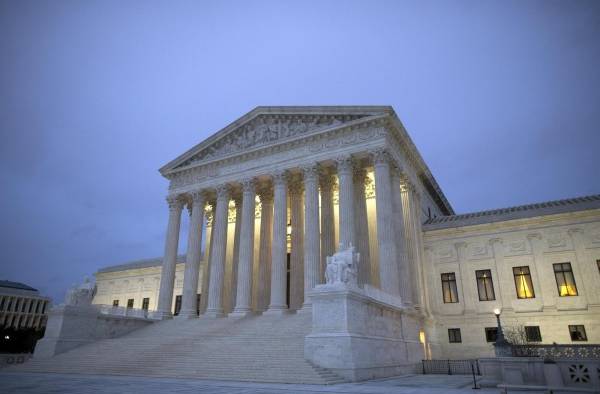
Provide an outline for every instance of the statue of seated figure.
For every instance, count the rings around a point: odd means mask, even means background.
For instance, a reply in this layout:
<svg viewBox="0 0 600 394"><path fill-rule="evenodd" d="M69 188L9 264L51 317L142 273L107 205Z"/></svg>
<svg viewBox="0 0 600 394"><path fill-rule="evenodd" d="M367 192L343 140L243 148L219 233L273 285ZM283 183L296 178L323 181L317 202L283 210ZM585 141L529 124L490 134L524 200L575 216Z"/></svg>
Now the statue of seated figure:
<svg viewBox="0 0 600 394"><path fill-rule="evenodd" d="M339 250L332 256L327 256L327 265L325 273L326 283L328 285L343 285L357 287L357 268L359 263L360 253L355 252L355 248L351 245L345 249L341 244Z"/></svg>
<svg viewBox="0 0 600 394"><path fill-rule="evenodd" d="M85 277L83 283L79 285L75 285L70 289L67 292L65 299L65 304L73 306L84 306L91 305L94 296L96 292L96 285L90 281L88 277Z"/></svg>

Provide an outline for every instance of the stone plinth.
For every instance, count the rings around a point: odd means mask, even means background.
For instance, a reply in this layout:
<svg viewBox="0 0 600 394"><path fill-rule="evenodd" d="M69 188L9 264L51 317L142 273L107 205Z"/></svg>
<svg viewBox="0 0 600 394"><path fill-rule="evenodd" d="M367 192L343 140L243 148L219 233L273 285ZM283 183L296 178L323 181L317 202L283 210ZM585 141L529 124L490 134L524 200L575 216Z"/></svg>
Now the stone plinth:
<svg viewBox="0 0 600 394"><path fill-rule="evenodd" d="M366 291L357 287L340 284L338 285L318 285L310 295L312 301L313 325L311 333L305 338L305 358L319 367L327 368L351 381L357 381L416 372L423 357L423 347L419 340L420 319L417 315L402 306L399 298L378 292L372 288Z"/></svg>
<svg viewBox="0 0 600 394"><path fill-rule="evenodd" d="M98 309L93 306L60 305L50 310L44 337L37 342L34 353L34 358L49 358L77 347L103 339L117 337L146 326L152 324L152 320L142 318L101 314Z"/></svg>

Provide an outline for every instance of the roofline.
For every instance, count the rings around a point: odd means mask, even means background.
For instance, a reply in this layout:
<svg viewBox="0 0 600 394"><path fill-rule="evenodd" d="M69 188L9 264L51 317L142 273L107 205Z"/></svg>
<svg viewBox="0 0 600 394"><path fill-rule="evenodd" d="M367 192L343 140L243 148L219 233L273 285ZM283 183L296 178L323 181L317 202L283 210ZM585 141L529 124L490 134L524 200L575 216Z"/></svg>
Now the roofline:
<svg viewBox="0 0 600 394"><path fill-rule="evenodd" d="M547 201L540 203L529 204L498 209L475 212L457 215L443 216L430 219L423 224L423 231L431 231L493 223L551 215L565 213L582 211L600 209L600 194L567 199Z"/></svg>

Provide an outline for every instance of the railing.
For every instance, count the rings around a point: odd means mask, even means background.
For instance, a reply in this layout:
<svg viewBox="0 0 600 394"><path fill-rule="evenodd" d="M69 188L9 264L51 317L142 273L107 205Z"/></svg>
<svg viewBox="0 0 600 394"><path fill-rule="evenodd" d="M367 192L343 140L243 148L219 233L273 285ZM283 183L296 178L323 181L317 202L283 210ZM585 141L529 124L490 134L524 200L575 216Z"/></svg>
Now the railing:
<svg viewBox="0 0 600 394"><path fill-rule="evenodd" d="M142 318L149 319L156 319L154 311L149 311L145 309L130 308L119 306L104 305L100 304L95 304L94 307L96 307L101 314L116 316L122 316Z"/></svg>
<svg viewBox="0 0 600 394"><path fill-rule="evenodd" d="M422 366L423 374L446 374L451 375L455 374L462 375L472 374L481 375L478 362L476 359L468 359L466 360L422 360Z"/></svg>
<svg viewBox="0 0 600 394"><path fill-rule="evenodd" d="M555 359L600 359L600 345L594 344L586 345L557 344L553 345L511 345L513 357L539 357Z"/></svg>

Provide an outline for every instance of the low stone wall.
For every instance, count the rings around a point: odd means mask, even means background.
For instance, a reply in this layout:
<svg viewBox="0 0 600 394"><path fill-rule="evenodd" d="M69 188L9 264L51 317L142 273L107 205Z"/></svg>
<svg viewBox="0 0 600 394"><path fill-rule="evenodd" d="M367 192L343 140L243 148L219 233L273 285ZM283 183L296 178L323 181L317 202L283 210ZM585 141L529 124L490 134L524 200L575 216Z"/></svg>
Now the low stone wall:
<svg viewBox="0 0 600 394"><path fill-rule="evenodd" d="M418 315L404 308L397 298L381 293L372 288L366 289L320 285L310 295L312 303L313 323L312 331L305 339L305 358L314 364L331 370L349 380L356 381L419 372L424 354L423 346L419 341L419 335L421 320Z"/></svg>
<svg viewBox="0 0 600 394"><path fill-rule="evenodd" d="M21 364L28 360L33 355L29 353L17 353L13 354L9 353L0 353L0 368L8 367L11 366Z"/></svg>
<svg viewBox="0 0 600 394"><path fill-rule="evenodd" d="M479 363L482 375L504 384L515 385L544 385L556 387L578 387L585 388L600 387L600 359L556 359L549 363L540 357L499 357L479 359Z"/></svg>
<svg viewBox="0 0 600 394"><path fill-rule="evenodd" d="M103 339L114 338L154 323L150 319L127 316L109 315L101 313L95 306L81 306L59 305L50 311L44 337L37 342L34 354L34 358L48 358L67 351L79 346Z"/></svg>

